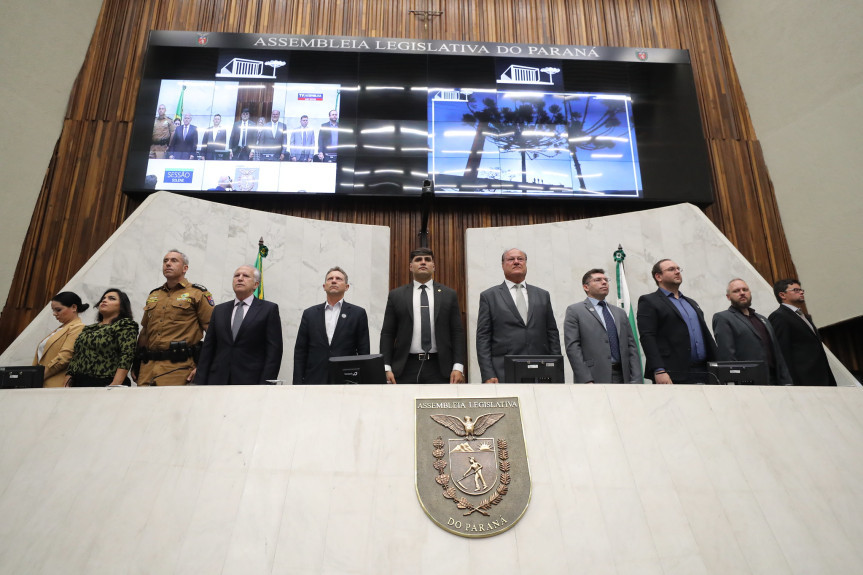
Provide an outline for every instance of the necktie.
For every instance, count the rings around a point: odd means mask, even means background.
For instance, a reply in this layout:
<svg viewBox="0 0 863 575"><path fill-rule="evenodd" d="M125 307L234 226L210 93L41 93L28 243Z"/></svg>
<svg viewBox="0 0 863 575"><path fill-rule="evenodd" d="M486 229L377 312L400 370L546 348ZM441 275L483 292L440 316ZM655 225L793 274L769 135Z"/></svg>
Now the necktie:
<svg viewBox="0 0 863 575"><path fill-rule="evenodd" d="M188 126L185 126L184 128L183 137L184 141L187 137L188 133Z"/></svg>
<svg viewBox="0 0 863 575"><path fill-rule="evenodd" d="M605 301L600 301L599 305L602 309L603 316L608 334L612 363L620 363L620 355L619 340L616 328L616 325Z"/></svg>
<svg viewBox="0 0 863 575"><path fill-rule="evenodd" d="M814 326L803 313L801 309L796 309L796 313L813 332L813 333L817 333L817 332Z"/></svg>
<svg viewBox="0 0 863 575"><path fill-rule="evenodd" d="M243 306L246 304L242 301L237 303L233 317L231 330L233 339L236 340L237 335L243 321L244 317L243 310Z"/></svg>
<svg viewBox="0 0 863 575"><path fill-rule="evenodd" d="M431 325L429 303L426 285L421 285L420 301L421 313L421 348L427 353L429 352L432 346L431 337Z"/></svg>
<svg viewBox="0 0 863 575"><path fill-rule="evenodd" d="M240 147L245 147L246 145L246 134L247 126L245 122L244 121L241 128L241 132Z"/></svg>
<svg viewBox="0 0 863 575"><path fill-rule="evenodd" d="M525 324L527 323L527 304L522 291L524 288L524 284L515 284L516 294L516 306L519 313L522 319Z"/></svg>

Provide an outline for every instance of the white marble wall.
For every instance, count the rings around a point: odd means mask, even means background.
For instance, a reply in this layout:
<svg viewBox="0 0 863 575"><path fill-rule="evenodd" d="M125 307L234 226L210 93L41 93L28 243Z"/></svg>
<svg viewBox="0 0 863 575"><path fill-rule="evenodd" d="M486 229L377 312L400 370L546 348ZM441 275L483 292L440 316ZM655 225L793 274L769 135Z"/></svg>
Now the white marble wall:
<svg viewBox="0 0 863 575"><path fill-rule="evenodd" d="M863 487L863 395L858 389L697 386L348 386L5 390L0 396L0 573L57 574L171 573L385 575L457 573L663 575L807 573L828 575L863 573ZM466 540L439 529L422 511L415 492L414 397L452 397L519 397L532 478L532 498L525 516L510 531L488 539Z"/></svg>
<svg viewBox="0 0 863 575"><path fill-rule="evenodd" d="M626 254L626 275L634 308L639 296L656 290L650 271L655 262L664 258L674 259L684 270L681 291L698 302L710 327L714 313L729 308L724 289L732 278L739 277L747 282L753 294L753 307L765 316L777 308L771 286L698 208L687 204L597 218L538 225L467 229L466 234L467 303L470 381L477 383L480 379L475 353L475 332L480 292L504 281L500 260L505 249L517 247L528 253L528 273L526 281L549 291L561 336L561 349L564 350L563 329L566 307L586 297L580 280L586 271L595 267L604 268L612 280L610 301L616 301L615 265L612 254L621 243ZM853 377L828 350L828 357L839 385L857 385ZM572 382L572 372L566 360L566 382Z"/></svg>
<svg viewBox="0 0 863 575"><path fill-rule="evenodd" d="M149 291L165 282L160 268L163 256L169 249L179 249L190 257L187 278L209 288L217 304L233 298L231 278L235 269L241 265L254 263L261 236L270 250L264 264L265 298L279 304L285 348L280 377L291 381L294 345L303 309L324 301L323 283L326 270L337 265L346 270L351 285L345 300L365 308L368 312L372 352L377 354L389 279L389 227L311 220L239 208L159 191L150 196L105 243L61 291L75 291L86 302L95 303L107 287L118 287L129 294L137 322L141 320L143 305ZM30 364L38 342L57 326L46 301L46 307L0 357L0 365ZM89 310L82 315L86 324L95 321L95 310Z"/></svg>

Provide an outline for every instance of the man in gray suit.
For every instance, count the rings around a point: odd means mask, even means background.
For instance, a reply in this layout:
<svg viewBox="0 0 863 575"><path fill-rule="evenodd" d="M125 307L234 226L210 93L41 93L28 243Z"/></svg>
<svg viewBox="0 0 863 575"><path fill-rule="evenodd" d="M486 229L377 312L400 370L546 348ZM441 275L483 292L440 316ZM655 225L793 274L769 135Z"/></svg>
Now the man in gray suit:
<svg viewBox="0 0 863 575"><path fill-rule="evenodd" d="M770 385L793 385L792 380L773 328L764 316L757 314L751 306L752 298L748 285L742 279L736 278L729 282L725 295L731 304L728 310L716 313L713 317L713 330L717 345L717 358L721 361L763 361L769 366Z"/></svg>
<svg viewBox="0 0 863 575"><path fill-rule="evenodd" d="M504 355L556 355L561 353L559 333L553 313L549 293L542 289L524 282L527 271L527 256L523 251L513 248L503 253L501 260L506 282L481 292L476 333L476 352L483 383L497 383L504 380Z"/></svg>
<svg viewBox="0 0 863 575"><path fill-rule="evenodd" d="M566 352L573 370L575 383L642 383L640 362L634 336L625 311L617 306L609 305L605 300L609 292L609 281L604 269L590 269L583 277L582 284L587 297L584 301L573 304L567 308L564 326L564 337Z"/></svg>

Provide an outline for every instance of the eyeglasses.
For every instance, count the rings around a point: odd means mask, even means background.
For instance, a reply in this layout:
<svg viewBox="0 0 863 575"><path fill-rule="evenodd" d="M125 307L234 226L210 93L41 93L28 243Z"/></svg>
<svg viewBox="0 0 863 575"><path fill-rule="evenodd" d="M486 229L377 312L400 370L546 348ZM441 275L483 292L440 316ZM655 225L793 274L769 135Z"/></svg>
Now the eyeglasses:
<svg viewBox="0 0 863 575"><path fill-rule="evenodd" d="M609 283L609 279L605 277L599 278L601 277L595 277L597 278L593 278L589 281L599 283Z"/></svg>
<svg viewBox="0 0 863 575"><path fill-rule="evenodd" d="M680 267L668 267L670 268L663 269L662 272L682 272L684 268Z"/></svg>
<svg viewBox="0 0 863 575"><path fill-rule="evenodd" d="M802 288L797 287L799 288L794 288L786 290L784 291L786 292L803 293L806 291Z"/></svg>

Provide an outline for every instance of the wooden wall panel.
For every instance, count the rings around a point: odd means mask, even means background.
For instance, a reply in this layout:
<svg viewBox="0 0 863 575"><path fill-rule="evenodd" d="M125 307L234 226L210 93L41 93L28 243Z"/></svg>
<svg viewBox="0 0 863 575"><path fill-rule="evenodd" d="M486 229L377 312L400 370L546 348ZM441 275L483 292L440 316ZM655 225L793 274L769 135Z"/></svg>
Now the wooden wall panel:
<svg viewBox="0 0 863 575"><path fill-rule="evenodd" d="M0 323L0 349L4 349L54 294L139 204L123 196L120 185L148 30L198 30L228 32L377 36L475 41L627 46L635 48L676 48L690 51L717 197L704 211L768 280L795 274L767 171L713 0L138 0L105 0L84 65L71 93L64 126L46 175ZM631 210L632 206L575 203L562 206L540 202L502 205L479 200L464 202L440 201L431 222L431 244L438 254L438 278L465 296L464 233L465 228L549 222L605 215ZM391 279L393 287L408 280L406 256L415 241L419 218L416 205L408 200L299 198L233 200L236 205L304 217L391 226L392 241ZM859 365L859 352L843 347L849 365ZM422 20L412 10L442 11L441 15ZM834 330L833 341L843 341L841 327Z"/></svg>

